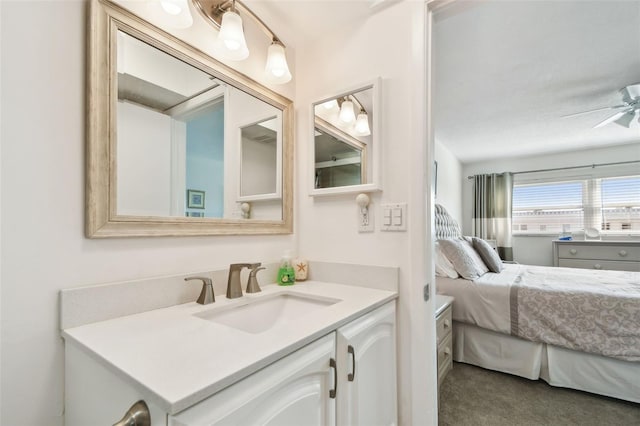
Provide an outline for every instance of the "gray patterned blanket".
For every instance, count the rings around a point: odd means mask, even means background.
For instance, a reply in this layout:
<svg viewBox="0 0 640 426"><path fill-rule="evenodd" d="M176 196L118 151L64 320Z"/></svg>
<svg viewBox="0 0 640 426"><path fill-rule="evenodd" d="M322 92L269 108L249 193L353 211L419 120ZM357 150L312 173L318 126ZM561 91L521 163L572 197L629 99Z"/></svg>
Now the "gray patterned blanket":
<svg viewBox="0 0 640 426"><path fill-rule="evenodd" d="M546 343L580 351L598 354L628 361L640 361L640 272L600 271L564 268L528 267L522 268L510 290L510 302L511 334L528 340Z"/></svg>

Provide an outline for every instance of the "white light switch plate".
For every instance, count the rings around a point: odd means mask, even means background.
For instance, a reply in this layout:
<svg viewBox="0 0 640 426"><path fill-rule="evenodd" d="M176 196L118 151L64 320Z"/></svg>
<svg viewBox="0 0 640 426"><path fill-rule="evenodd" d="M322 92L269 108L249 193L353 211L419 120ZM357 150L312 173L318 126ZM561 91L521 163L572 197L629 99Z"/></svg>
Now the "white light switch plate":
<svg viewBox="0 0 640 426"><path fill-rule="evenodd" d="M392 232L402 232L407 230L407 203L394 203L390 204L381 204L381 214L382 220L381 227L381 231Z"/></svg>

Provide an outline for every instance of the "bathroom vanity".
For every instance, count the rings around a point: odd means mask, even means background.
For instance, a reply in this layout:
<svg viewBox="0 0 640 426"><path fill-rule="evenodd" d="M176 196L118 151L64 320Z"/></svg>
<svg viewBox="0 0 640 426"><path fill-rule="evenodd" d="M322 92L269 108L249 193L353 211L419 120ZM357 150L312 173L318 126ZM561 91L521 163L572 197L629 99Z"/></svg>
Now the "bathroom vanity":
<svg viewBox="0 0 640 426"><path fill-rule="evenodd" d="M114 424L137 400L144 400L149 408L152 425L279 424L331 425L358 424L397 424L395 292L324 282L310 281L293 287L265 286L262 292L231 300L221 297L211 305L188 303L66 329L62 332L65 342L65 417L67 425Z"/></svg>

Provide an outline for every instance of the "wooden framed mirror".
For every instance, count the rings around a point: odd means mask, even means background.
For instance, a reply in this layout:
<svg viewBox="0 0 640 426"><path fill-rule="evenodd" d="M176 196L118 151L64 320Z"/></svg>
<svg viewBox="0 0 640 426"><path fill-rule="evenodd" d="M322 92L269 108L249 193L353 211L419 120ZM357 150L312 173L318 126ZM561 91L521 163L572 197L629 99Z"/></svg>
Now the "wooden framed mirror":
<svg viewBox="0 0 640 426"><path fill-rule="evenodd" d="M88 93L86 191L86 235L90 238L152 236L232 235L242 234L291 234L293 227L293 102L274 92L115 4L105 0L91 0L88 54Z"/></svg>

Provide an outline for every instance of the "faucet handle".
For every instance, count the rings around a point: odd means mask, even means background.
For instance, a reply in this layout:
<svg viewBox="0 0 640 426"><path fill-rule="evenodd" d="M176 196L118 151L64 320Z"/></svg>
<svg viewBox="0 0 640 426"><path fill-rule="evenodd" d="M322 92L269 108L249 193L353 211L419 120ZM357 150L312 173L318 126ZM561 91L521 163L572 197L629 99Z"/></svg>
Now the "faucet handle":
<svg viewBox="0 0 640 426"><path fill-rule="evenodd" d="M213 290L213 286L212 279L207 277L193 276L184 278L185 281L196 280L202 280L202 289L200 294L196 302L203 305L209 304L215 302L215 295Z"/></svg>
<svg viewBox="0 0 640 426"><path fill-rule="evenodd" d="M262 264L257 262L251 270L248 281L246 289L246 293L254 293L261 292L261 289L258 283L256 275L261 270L267 269L264 267L258 267Z"/></svg>

